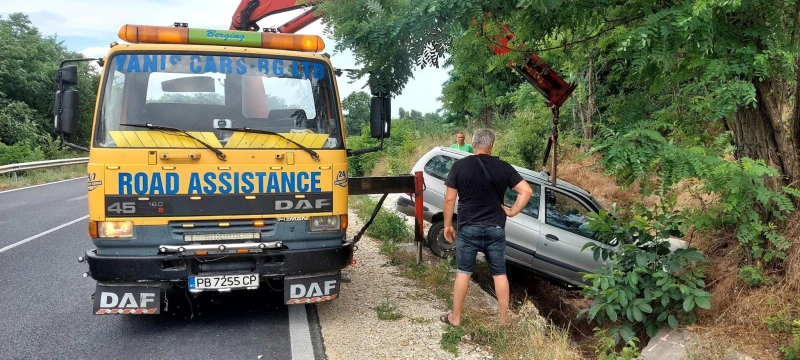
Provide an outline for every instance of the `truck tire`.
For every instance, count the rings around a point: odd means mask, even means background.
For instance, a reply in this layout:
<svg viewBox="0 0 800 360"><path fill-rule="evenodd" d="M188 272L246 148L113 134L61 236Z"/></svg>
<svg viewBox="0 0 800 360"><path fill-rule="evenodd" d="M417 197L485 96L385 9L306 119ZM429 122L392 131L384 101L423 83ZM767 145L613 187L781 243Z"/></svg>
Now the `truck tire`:
<svg viewBox="0 0 800 360"><path fill-rule="evenodd" d="M448 243L444 237L444 224L442 220L437 222L433 223L428 232L428 241L431 251L437 256L441 258L447 258L455 256L455 243Z"/></svg>

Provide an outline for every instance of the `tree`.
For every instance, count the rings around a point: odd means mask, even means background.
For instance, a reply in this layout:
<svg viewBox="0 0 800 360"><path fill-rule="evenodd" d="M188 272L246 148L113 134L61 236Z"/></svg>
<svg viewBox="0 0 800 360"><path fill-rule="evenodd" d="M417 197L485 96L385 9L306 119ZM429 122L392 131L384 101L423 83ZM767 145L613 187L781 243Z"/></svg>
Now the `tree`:
<svg viewBox="0 0 800 360"><path fill-rule="evenodd" d="M357 136L361 135L363 127L368 126L369 121L370 111L371 96L363 91L361 91L352 93L342 100L342 106L345 113L345 131L348 136Z"/></svg>
<svg viewBox="0 0 800 360"><path fill-rule="evenodd" d="M53 104L56 88L53 78L61 60L84 57L80 53L70 51L54 37L44 37L24 13L9 14L7 19L0 18L0 129L4 134L0 135L0 141L12 146L23 139L35 148L48 152L52 151L54 134L53 123ZM88 144L90 135L99 75L85 63L78 63L79 81L77 89L79 93L79 114L81 120L75 142L84 145Z"/></svg>
<svg viewBox="0 0 800 360"><path fill-rule="evenodd" d="M499 24L508 24L517 37L508 44L514 51L503 57L481 57L478 52L460 55L462 60L468 57L479 70L506 67L509 61L525 59L531 49L548 59L565 60L557 66L573 77L588 67L590 49L599 52L597 61L591 64L598 70L591 94L609 95L593 105L623 128L646 119L660 130L681 133L684 141L699 143L711 141L717 129L732 132L737 158L761 159L781 172L777 185L796 184L800 179L800 58L800 1L750 0L743 1L697 0L682 2L642 0L635 3L604 2L526 0L514 2L495 0L481 2L442 0L413 0L402 2L383 0L355 0L344 2L328 2L319 7L341 49L351 49L364 70L355 77L370 75L370 82L379 90L401 92L414 66L437 66L439 58L446 53L456 54L451 46L462 38L478 36L489 46L502 31ZM478 75L455 72L450 86L458 86L448 101L468 104L476 101L464 96L471 93L468 86L457 84L477 81Z"/></svg>

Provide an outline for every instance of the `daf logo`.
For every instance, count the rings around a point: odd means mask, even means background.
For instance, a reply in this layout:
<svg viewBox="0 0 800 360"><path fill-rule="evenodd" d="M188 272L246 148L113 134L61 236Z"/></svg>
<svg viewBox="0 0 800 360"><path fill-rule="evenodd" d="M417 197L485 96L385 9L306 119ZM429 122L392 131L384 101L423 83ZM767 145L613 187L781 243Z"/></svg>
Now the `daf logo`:
<svg viewBox="0 0 800 360"><path fill-rule="evenodd" d="M331 200L327 199L317 199L313 202L309 200L303 199L298 200L275 200L275 211L288 210L298 210L321 209L331 205Z"/></svg>

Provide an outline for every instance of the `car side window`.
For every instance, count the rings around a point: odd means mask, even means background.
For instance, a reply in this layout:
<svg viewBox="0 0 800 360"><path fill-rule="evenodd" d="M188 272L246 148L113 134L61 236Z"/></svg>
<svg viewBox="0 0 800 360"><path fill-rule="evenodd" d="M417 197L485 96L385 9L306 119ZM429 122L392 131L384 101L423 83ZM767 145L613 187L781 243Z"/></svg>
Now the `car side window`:
<svg viewBox="0 0 800 360"><path fill-rule="evenodd" d="M456 159L447 156L441 155L437 155L430 159L426 164L424 168L424 172L438 179L442 180L446 180L450 170L451 170L452 166Z"/></svg>
<svg viewBox="0 0 800 360"><path fill-rule="evenodd" d="M587 214L592 211L575 199L565 194L550 189L546 189L546 205L545 223L549 225L587 237L594 239L595 237L594 231L589 230L588 226L589 220Z"/></svg>
<svg viewBox="0 0 800 360"><path fill-rule="evenodd" d="M541 187L539 184L535 184L528 182L534 192L528 202L521 212L538 220L539 214L539 207L540 203ZM517 192L510 188L509 187L506 191L504 199L504 204L509 207L513 206L518 196Z"/></svg>

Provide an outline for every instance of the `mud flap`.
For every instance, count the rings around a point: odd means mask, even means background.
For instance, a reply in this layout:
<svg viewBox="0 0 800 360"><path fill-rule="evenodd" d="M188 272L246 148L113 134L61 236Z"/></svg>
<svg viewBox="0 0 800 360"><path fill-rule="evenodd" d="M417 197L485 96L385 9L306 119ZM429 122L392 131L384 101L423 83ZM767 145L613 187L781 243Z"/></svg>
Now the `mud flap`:
<svg viewBox="0 0 800 360"><path fill-rule="evenodd" d="M297 277L290 277L288 276L284 278L284 304L303 304L334 300L338 297L341 281L341 272L334 273L336 274L322 275L317 275Z"/></svg>
<svg viewBox="0 0 800 360"><path fill-rule="evenodd" d="M97 284L94 299L93 311L95 315L118 314L160 314L161 304L162 289L157 286L150 287L146 286L110 286Z"/></svg>

